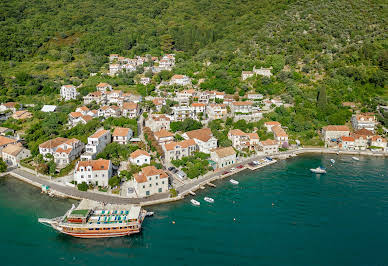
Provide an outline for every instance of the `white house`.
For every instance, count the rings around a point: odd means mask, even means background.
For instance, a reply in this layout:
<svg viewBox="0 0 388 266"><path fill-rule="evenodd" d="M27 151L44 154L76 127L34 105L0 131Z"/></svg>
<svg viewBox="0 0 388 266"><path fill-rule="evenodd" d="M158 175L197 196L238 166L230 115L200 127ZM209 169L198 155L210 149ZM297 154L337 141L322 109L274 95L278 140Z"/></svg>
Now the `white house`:
<svg viewBox="0 0 388 266"><path fill-rule="evenodd" d="M384 138L380 136L373 136L370 140L370 146L372 147L376 147L380 148L384 151L387 145L387 140Z"/></svg>
<svg viewBox="0 0 388 266"><path fill-rule="evenodd" d="M128 144L130 139L133 137L133 130L129 128L116 127L113 132L112 136L113 138L113 142L116 142L120 144Z"/></svg>
<svg viewBox="0 0 388 266"><path fill-rule="evenodd" d="M256 101L261 100L263 99L263 95L262 94L252 93L248 93L247 97L249 101L250 100Z"/></svg>
<svg viewBox="0 0 388 266"><path fill-rule="evenodd" d="M150 164L151 160L151 157L149 153L143 150L139 149L130 154L130 158L129 159L131 163L136 165L140 166L144 164Z"/></svg>
<svg viewBox="0 0 388 266"><path fill-rule="evenodd" d="M104 94L105 93L108 91L111 91L112 90L112 86L110 84L106 83L99 83L96 87L97 91L99 91Z"/></svg>
<svg viewBox="0 0 388 266"><path fill-rule="evenodd" d="M233 102L231 105L231 109L232 115L236 121L237 120L243 119L246 120L250 120L254 118L253 113L253 102L251 101L236 101L238 102Z"/></svg>
<svg viewBox="0 0 388 266"><path fill-rule="evenodd" d="M267 139L267 140L259 142L259 144L262 150L265 155L269 155L271 154L278 153L279 145L277 141L269 139Z"/></svg>
<svg viewBox="0 0 388 266"><path fill-rule="evenodd" d="M48 159L47 156L48 154L53 155L57 148L62 144L68 141L69 141L69 139L60 137L56 137L58 138L51 139L39 145L39 153L42 154L44 159Z"/></svg>
<svg viewBox="0 0 388 266"><path fill-rule="evenodd" d="M184 75L174 75L170 80L169 86L170 85L175 85L184 86L191 85L191 81L190 78Z"/></svg>
<svg viewBox="0 0 388 266"><path fill-rule="evenodd" d="M258 149L259 141L259 137L257 133L246 133L242 131L239 129L232 129L234 130L230 130L228 134L228 138L232 141L232 145L235 149L240 150L244 149L245 148L251 150L253 150Z"/></svg>
<svg viewBox="0 0 388 266"><path fill-rule="evenodd" d="M104 186L102 187L108 186L109 179L111 178L113 170L111 161L107 160L99 159L100 160L95 160L79 161L75 167L74 176L74 180L79 184L84 182L88 184L92 184L98 186Z"/></svg>
<svg viewBox="0 0 388 266"><path fill-rule="evenodd" d="M193 103L191 104L192 112L192 113L194 117L198 117L199 115L200 114L205 115L206 111L206 104L202 103Z"/></svg>
<svg viewBox="0 0 388 266"><path fill-rule="evenodd" d="M119 117L121 112L120 108L116 105L104 105L106 106L102 106L98 111L98 116L101 117L107 118L112 117Z"/></svg>
<svg viewBox="0 0 388 266"><path fill-rule="evenodd" d="M138 197L144 197L159 193L169 192L168 176L162 169L158 169L154 166L147 166L142 168L140 172L134 175L133 183Z"/></svg>
<svg viewBox="0 0 388 266"><path fill-rule="evenodd" d="M85 148L86 151L81 157L82 160L90 160L95 159L96 155L102 151L103 151L107 144L111 143L111 134L109 130L100 129L95 133L92 135L88 137L88 143Z"/></svg>
<svg viewBox="0 0 388 266"><path fill-rule="evenodd" d="M69 164L78 157L80 156L84 149L84 142L83 144L80 140L73 138L72 138L57 146L57 147L54 153L53 152L54 161L57 165L58 168L62 168L68 165Z"/></svg>
<svg viewBox="0 0 388 266"><path fill-rule="evenodd" d="M345 150L354 150L355 148L355 138L351 136L343 136L339 138L341 142L339 145L339 148Z"/></svg>
<svg viewBox="0 0 388 266"><path fill-rule="evenodd" d="M49 113L50 112L55 112L57 108L57 106L53 105L44 105L41 110L43 112Z"/></svg>
<svg viewBox="0 0 388 266"><path fill-rule="evenodd" d="M95 91L97 92L92 92L87 95L83 97L84 103L85 105L89 104L93 102L96 102L98 104L102 104L106 103L106 95L99 91Z"/></svg>
<svg viewBox="0 0 388 266"><path fill-rule="evenodd" d="M349 135L350 137L350 130L347 126L343 125L330 125L322 128L322 132L323 140L326 142L328 142L332 140L333 139L338 139L344 136L348 137Z"/></svg>
<svg viewBox="0 0 388 266"><path fill-rule="evenodd" d="M186 106L174 106L172 108L174 115L174 121L182 121L188 118L192 118L193 116L192 110L190 107Z"/></svg>
<svg viewBox="0 0 388 266"><path fill-rule="evenodd" d="M107 98L107 102L110 104L118 104L120 100L121 99L123 94L121 90L113 90L106 92Z"/></svg>
<svg viewBox="0 0 388 266"><path fill-rule="evenodd" d="M237 162L236 155L236 153L233 147L219 147L221 148L213 149L210 154L212 160L216 163L217 167L217 168L221 168L229 166Z"/></svg>
<svg viewBox="0 0 388 266"><path fill-rule="evenodd" d="M4 148L1 152L3 161L7 163L8 165L13 166L17 166L20 161L21 160L27 158L31 156L31 152L20 145L14 144L10 144Z"/></svg>
<svg viewBox="0 0 388 266"><path fill-rule="evenodd" d="M260 69L256 69L256 67L253 68L253 73L256 73L254 74L259 75L267 77L271 77L273 75L271 71L272 71L272 67L268 68L263 68L261 67Z"/></svg>
<svg viewBox="0 0 388 266"><path fill-rule="evenodd" d="M77 91L76 87L72 85L63 85L60 90L60 95L62 99L66 101L76 99L79 94Z"/></svg>
<svg viewBox="0 0 388 266"><path fill-rule="evenodd" d="M138 114L138 104L133 102L124 102L122 106L122 115L129 118L136 118Z"/></svg>
<svg viewBox="0 0 388 266"><path fill-rule="evenodd" d="M267 132L272 132L272 127L277 126L281 126L281 124L279 122L275 121L267 121L269 122L265 122L264 124L265 128L266 126Z"/></svg>
<svg viewBox="0 0 388 266"><path fill-rule="evenodd" d="M161 114L152 114L147 118L145 122L145 126L150 128L152 132L163 130L161 129L170 130L170 118L165 115Z"/></svg>
<svg viewBox="0 0 388 266"><path fill-rule="evenodd" d="M359 130L364 128L373 132L374 132L375 128L377 124L376 117L373 115L367 115L360 114L356 115L353 115L351 119L352 125L355 130Z"/></svg>
<svg viewBox="0 0 388 266"><path fill-rule="evenodd" d="M280 127L282 126L275 126L271 128L274 135L274 139L279 142L279 144L283 145L284 144L288 144L288 134Z"/></svg>
<svg viewBox="0 0 388 266"><path fill-rule="evenodd" d="M225 104L209 104L206 109L207 111L208 117L210 120L223 119L227 114L227 109Z"/></svg>
<svg viewBox="0 0 388 266"><path fill-rule="evenodd" d="M203 128L201 129L193 130L185 133L181 136L187 140L189 139L193 139L198 146L200 152L207 153L209 154L212 149L217 148L217 140L213 135L210 128Z"/></svg>
<svg viewBox="0 0 388 266"><path fill-rule="evenodd" d="M164 129L161 129L161 130L154 133L154 136L156 140L157 140L159 144L166 143L170 142L174 140L174 134Z"/></svg>
<svg viewBox="0 0 388 266"><path fill-rule="evenodd" d="M5 102L7 103L2 103L0 106L0 112L11 111L12 113L16 112L18 103L14 102Z"/></svg>

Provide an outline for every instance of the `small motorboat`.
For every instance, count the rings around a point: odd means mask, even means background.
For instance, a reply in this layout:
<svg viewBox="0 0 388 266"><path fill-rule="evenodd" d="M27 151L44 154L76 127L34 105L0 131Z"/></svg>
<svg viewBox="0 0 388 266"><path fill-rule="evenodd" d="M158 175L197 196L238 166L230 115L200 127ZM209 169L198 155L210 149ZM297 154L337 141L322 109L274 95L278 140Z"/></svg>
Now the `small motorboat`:
<svg viewBox="0 0 388 266"><path fill-rule="evenodd" d="M154 214L154 212L148 212L147 211L146 216L153 216Z"/></svg>
<svg viewBox="0 0 388 266"><path fill-rule="evenodd" d="M210 203L214 203L214 199L209 197L204 197L204 199L205 201Z"/></svg>
<svg viewBox="0 0 388 266"><path fill-rule="evenodd" d="M334 159L330 159L330 161L333 165L335 162L335 160Z"/></svg>
<svg viewBox="0 0 388 266"><path fill-rule="evenodd" d="M325 169L321 167L316 167L318 168L314 168L310 169L311 172L319 174L325 174L326 172L326 170Z"/></svg>
<svg viewBox="0 0 388 266"><path fill-rule="evenodd" d="M357 161L361 160L357 157L352 157L353 160Z"/></svg>
<svg viewBox="0 0 388 266"><path fill-rule="evenodd" d="M191 203L196 206L200 206L200 202L197 201L193 199L191 199Z"/></svg>
<svg viewBox="0 0 388 266"><path fill-rule="evenodd" d="M235 185L239 184L239 182L233 179L230 179L230 182Z"/></svg>

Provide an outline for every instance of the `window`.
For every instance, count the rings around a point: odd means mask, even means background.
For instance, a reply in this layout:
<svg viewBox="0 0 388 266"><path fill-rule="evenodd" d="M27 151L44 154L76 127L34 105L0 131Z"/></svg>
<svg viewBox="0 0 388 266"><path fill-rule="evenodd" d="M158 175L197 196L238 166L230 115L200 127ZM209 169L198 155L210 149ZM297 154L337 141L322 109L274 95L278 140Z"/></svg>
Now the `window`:
<svg viewBox="0 0 388 266"><path fill-rule="evenodd" d="M162 192L162 188L159 188L158 191L159 193Z"/></svg>
<svg viewBox="0 0 388 266"><path fill-rule="evenodd" d="M84 178L83 174L82 176L81 174L81 178Z"/></svg>
<svg viewBox="0 0 388 266"><path fill-rule="evenodd" d="M162 181L162 184L164 184L164 181Z"/></svg>
<svg viewBox="0 0 388 266"><path fill-rule="evenodd" d="M146 195L149 196L150 195L150 191L146 191Z"/></svg>
<svg viewBox="0 0 388 266"><path fill-rule="evenodd" d="M143 190L145 187L145 185L143 185Z"/></svg>
<svg viewBox="0 0 388 266"><path fill-rule="evenodd" d="M149 184L149 187L152 187L152 184Z"/></svg>

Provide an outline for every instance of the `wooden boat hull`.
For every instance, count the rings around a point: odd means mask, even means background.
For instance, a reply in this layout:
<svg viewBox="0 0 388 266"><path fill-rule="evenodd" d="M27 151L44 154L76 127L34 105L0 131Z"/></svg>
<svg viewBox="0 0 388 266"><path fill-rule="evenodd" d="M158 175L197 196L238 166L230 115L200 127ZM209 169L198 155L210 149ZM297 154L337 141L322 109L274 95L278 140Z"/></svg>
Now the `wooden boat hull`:
<svg viewBox="0 0 388 266"><path fill-rule="evenodd" d="M133 234L139 233L141 231L137 230L139 231L121 232L113 233L115 232L105 233L79 233L61 232L63 233L74 237L81 238L105 238L120 237L127 236Z"/></svg>

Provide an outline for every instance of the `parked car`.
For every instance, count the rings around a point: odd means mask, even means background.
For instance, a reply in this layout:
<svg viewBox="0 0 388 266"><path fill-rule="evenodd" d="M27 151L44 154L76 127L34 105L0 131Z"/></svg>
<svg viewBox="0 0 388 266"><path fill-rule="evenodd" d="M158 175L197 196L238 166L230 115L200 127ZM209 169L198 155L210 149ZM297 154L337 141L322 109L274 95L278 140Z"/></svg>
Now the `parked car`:
<svg viewBox="0 0 388 266"><path fill-rule="evenodd" d="M226 171L222 173L224 174L223 175L229 174L231 172Z"/></svg>
<svg viewBox="0 0 388 266"><path fill-rule="evenodd" d="M169 167L168 170L170 171L172 171L177 168L174 167Z"/></svg>
<svg viewBox="0 0 388 266"><path fill-rule="evenodd" d="M236 168L240 168L239 169L243 168L243 165L240 165Z"/></svg>
<svg viewBox="0 0 388 266"><path fill-rule="evenodd" d="M230 169L230 171L235 171L237 169L233 167L233 168Z"/></svg>

